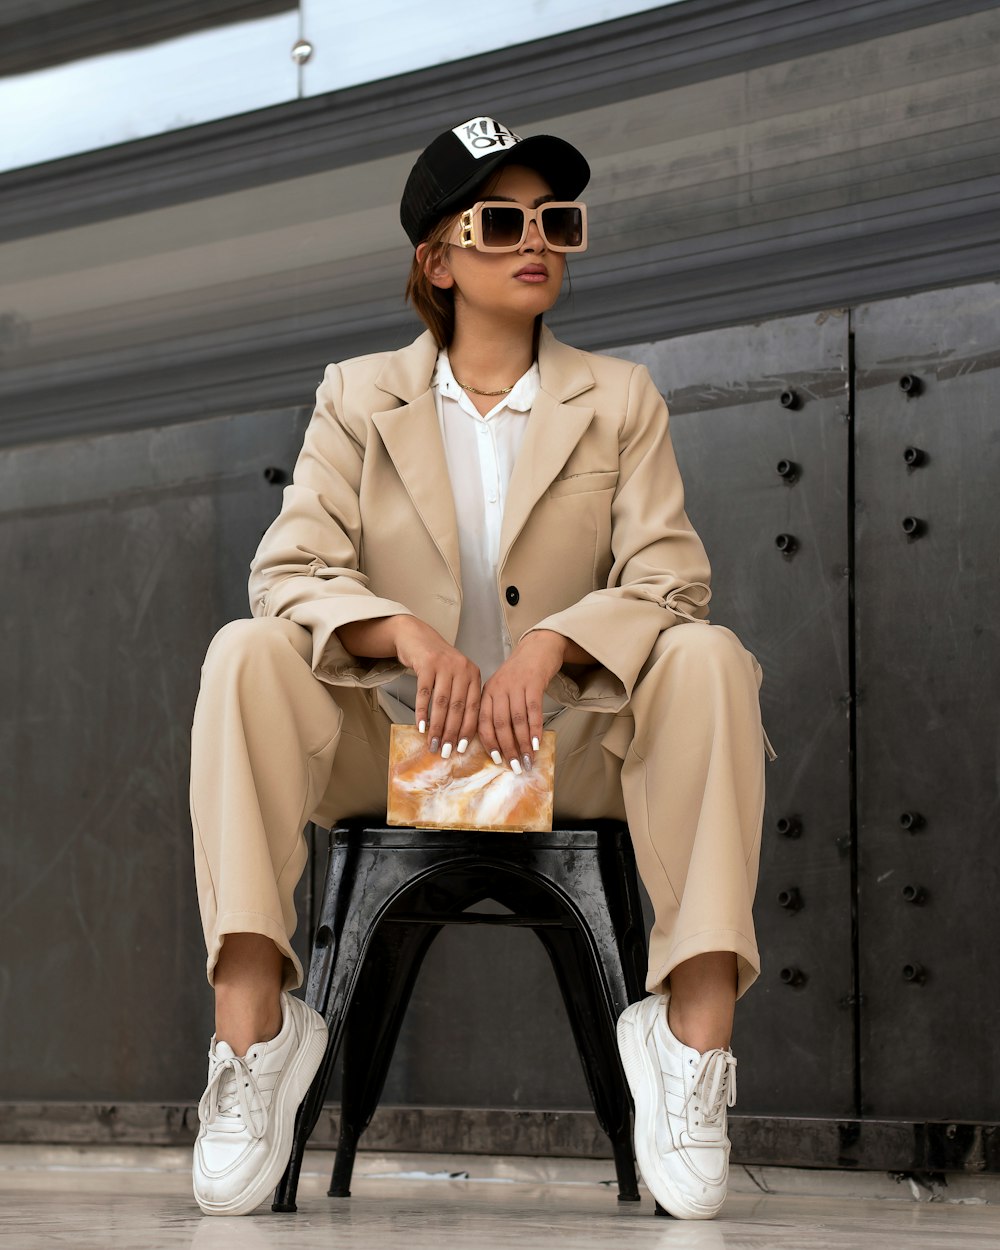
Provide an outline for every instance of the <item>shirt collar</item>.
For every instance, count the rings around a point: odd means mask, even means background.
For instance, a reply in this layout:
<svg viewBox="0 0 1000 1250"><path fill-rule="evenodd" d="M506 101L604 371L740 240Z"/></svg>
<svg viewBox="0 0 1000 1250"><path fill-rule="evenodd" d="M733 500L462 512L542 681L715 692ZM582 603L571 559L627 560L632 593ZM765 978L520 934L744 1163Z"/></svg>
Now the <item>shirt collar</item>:
<svg viewBox="0 0 1000 1250"><path fill-rule="evenodd" d="M509 394L498 398L494 411L505 407L514 411L527 412L531 410L540 386L540 375L537 359L517 381ZM446 348L439 351L431 384L441 395L454 399L478 418L482 419L454 377Z"/></svg>

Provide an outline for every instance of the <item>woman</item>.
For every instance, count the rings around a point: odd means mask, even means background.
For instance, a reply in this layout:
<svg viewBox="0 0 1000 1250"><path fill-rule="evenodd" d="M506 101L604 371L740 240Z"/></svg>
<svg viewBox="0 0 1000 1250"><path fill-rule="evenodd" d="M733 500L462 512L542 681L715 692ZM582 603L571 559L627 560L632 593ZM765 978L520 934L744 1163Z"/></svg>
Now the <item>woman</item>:
<svg viewBox="0 0 1000 1250"><path fill-rule="evenodd" d="M576 148L550 135L523 139L491 118L475 118L439 135L419 157L404 188L400 219L415 249L407 294L429 328L408 347L329 365L281 513L262 539L249 579L253 618L226 626L209 647L193 729L192 804L198 884L217 1014L194 1166L195 1197L208 1213L239 1214L263 1201L288 1162L293 1117L325 1050L323 1018L287 992L302 984L302 969L292 949L293 890L307 860L302 828L385 807L389 724L415 720L432 751L463 753L476 734L498 764L530 769L544 724L557 732L556 816L627 818L654 912L646 998L622 1014L618 1042L636 1105L635 1145L641 1173L660 1203L680 1218L711 1218L725 1198L729 1150L725 1110L735 1102L735 1059L728 1049L735 1003L760 973L752 919L764 796L759 664L729 629L707 623L710 567L687 516L664 404L644 366L566 347L541 322L560 294L568 253L586 247L586 209L577 201L590 169Z"/></svg>

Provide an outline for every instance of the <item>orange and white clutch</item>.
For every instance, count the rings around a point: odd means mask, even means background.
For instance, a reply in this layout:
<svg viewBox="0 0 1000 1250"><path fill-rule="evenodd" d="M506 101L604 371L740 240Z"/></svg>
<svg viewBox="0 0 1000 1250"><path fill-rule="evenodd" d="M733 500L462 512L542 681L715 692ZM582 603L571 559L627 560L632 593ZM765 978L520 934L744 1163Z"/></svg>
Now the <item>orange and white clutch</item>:
<svg viewBox="0 0 1000 1250"><path fill-rule="evenodd" d="M496 765L476 737L462 756L455 752L446 760L428 749L426 737L415 726L395 724L391 726L387 824L426 828L513 831L547 831L552 829L555 755L555 733L544 731L532 770L516 775L508 765Z"/></svg>

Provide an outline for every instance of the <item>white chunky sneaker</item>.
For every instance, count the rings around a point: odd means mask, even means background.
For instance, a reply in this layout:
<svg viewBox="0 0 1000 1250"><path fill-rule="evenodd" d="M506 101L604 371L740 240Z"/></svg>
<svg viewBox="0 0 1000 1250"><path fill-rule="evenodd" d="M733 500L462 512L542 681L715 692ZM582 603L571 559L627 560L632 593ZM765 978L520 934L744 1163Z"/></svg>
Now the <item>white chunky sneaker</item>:
<svg viewBox="0 0 1000 1250"><path fill-rule="evenodd" d="M681 1043L668 1028L666 1011L669 994L650 996L624 1010L617 1025L618 1045L635 1106L634 1140L637 1164L643 1180L660 1205L672 1215L682 1219L710 1219L718 1213L726 1196L730 1147L726 1122L727 1108L736 1105L736 1059L729 1050L713 1049L702 1053Z"/></svg>
<svg viewBox="0 0 1000 1250"><path fill-rule="evenodd" d="M200 1131L194 1148L193 1191L200 1208L205 1214L238 1215L252 1211L275 1188L290 1158L295 1115L325 1054L328 1033L323 1017L303 1002L282 991L282 1029L272 1041L256 1043L242 1058L235 1055L227 1043L213 1038L209 1053L208 1084L199 1106Z"/></svg>

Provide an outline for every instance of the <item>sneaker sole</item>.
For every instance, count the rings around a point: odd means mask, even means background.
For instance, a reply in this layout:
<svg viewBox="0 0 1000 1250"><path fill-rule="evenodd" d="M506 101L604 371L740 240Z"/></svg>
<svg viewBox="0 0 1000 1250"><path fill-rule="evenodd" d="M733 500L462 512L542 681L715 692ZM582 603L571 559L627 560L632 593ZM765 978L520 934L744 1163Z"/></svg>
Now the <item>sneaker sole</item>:
<svg viewBox="0 0 1000 1250"><path fill-rule="evenodd" d="M253 1211L276 1187L290 1159L296 1111L303 1100L325 1055L328 1036L324 1021L323 1027L310 1027L311 1035L298 1052L278 1093L277 1102L270 1105L269 1122L278 1122L279 1130L265 1164L249 1185L234 1198L224 1203L214 1203L201 1199L195 1188L194 1195L203 1213L213 1215L242 1215ZM293 1099L291 1115L284 1114L289 1098Z"/></svg>
<svg viewBox="0 0 1000 1250"><path fill-rule="evenodd" d="M656 1108L647 1092L658 1087L659 1079L639 1035L638 1021L640 1004L634 1004L619 1019L616 1030L619 1050L635 1108L634 1143L637 1165L644 1182L657 1202L676 1219L712 1219L722 1206L696 1207L664 1171L657 1167L657 1157L654 1152Z"/></svg>

